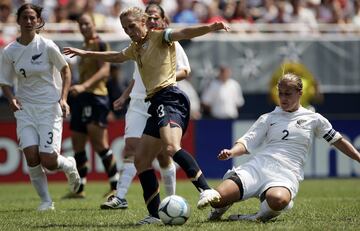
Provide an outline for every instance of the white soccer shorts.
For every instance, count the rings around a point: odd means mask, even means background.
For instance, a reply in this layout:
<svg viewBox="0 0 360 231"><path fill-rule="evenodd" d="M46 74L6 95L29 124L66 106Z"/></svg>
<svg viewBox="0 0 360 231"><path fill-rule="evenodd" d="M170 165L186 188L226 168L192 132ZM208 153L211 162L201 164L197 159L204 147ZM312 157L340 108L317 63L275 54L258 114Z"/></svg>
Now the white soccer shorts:
<svg viewBox="0 0 360 231"><path fill-rule="evenodd" d="M62 136L62 130L63 124L62 111L60 106L58 103L46 105L37 105L22 103L22 110L19 110L14 113L17 123L17 134L19 141L19 145L22 150L27 147L36 145L39 146L39 151L46 153L54 153L52 152L60 153Z"/></svg>
<svg viewBox="0 0 360 231"><path fill-rule="evenodd" d="M128 110L125 117L125 131L124 138L139 138L142 136L146 123L147 119L151 116L147 113L150 103L149 102L145 102L144 99L131 98L131 99Z"/></svg>
<svg viewBox="0 0 360 231"><path fill-rule="evenodd" d="M251 159L247 162L237 167L227 171L222 179L227 179L232 173L236 173L241 180L244 190L244 194L241 200L245 200L251 198L260 198L261 194L269 188L278 186L287 188L291 193L292 200L297 194L299 186L299 183L294 174L289 170L280 165L274 161L263 161L256 157Z"/></svg>

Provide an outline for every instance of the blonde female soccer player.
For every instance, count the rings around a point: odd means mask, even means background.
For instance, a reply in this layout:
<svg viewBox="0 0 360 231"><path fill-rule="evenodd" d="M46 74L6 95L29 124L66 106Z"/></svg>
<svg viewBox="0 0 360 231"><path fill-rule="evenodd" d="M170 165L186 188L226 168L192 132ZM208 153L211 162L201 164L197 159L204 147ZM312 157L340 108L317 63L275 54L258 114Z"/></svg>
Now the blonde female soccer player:
<svg viewBox="0 0 360 231"><path fill-rule="evenodd" d="M76 168L76 164L73 157L66 158L60 155L63 118L69 115L69 107L66 101L69 89L71 78L69 66L53 41L44 38L37 33L45 25L41 16L42 8L32 4L24 4L17 10L17 22L20 27L20 36L4 49L1 67L0 83L3 91L9 102L11 108L14 112L17 124L17 135L19 139L21 148L25 156L29 170L30 179L41 200L38 211L53 210L54 206L48 190L47 178L44 169L54 170L59 169L65 172L69 182L70 190L75 193L80 185L80 178ZM15 76L17 80L17 89L16 96L11 92Z"/></svg>
<svg viewBox="0 0 360 231"><path fill-rule="evenodd" d="M174 42L184 39L190 39L213 31L228 30L228 26L221 22L176 30L169 28L162 30L149 30L146 25L148 15L142 9L134 7L121 12L120 19L124 30L132 40L131 44L121 52L98 52L86 51L74 48L64 48L64 53L73 56L77 55L96 58L111 62L123 62L127 60L135 60L139 69L140 74L146 90L146 101L151 103L148 112L151 116L147 122L135 154L135 166L144 192L143 195L149 214L137 224L161 223L157 212L160 203L159 186L152 163L161 149L165 150L185 172L200 193L198 208L202 208L209 203L220 199L218 192L210 188L195 159L185 150L181 148L181 139L186 130L189 119L190 103L186 95L176 85L176 55Z"/></svg>
<svg viewBox="0 0 360 231"><path fill-rule="evenodd" d="M224 160L250 153L251 157L249 161L227 172L224 176L224 180L216 189L222 197L219 201L211 204L214 209L210 212L209 220L218 220L230 207L233 203L251 198L260 198L260 209L256 214L246 215L230 215L229 220L256 220L265 222L280 215L284 211L289 210L293 205L293 200L297 194L300 182L304 177L304 166L314 137L321 138L338 149L351 158L360 162L360 153L334 129L327 119L320 115L301 106L300 101L302 94L303 85L300 77L293 74L285 74L278 82L278 88L279 106L272 112L262 115L253 125L235 144L231 149L222 149L218 155L219 160ZM261 149L254 153L255 149L262 145Z"/></svg>

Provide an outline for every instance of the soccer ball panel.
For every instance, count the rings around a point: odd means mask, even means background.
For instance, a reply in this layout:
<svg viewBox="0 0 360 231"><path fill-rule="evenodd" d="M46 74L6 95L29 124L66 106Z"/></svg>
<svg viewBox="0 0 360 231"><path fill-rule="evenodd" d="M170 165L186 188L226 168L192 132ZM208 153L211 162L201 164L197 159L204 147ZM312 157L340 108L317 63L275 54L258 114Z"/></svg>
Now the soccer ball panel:
<svg viewBox="0 0 360 231"><path fill-rule="evenodd" d="M173 195L167 197L161 201L159 208L159 216L163 223L167 225L181 225L185 223L186 222L190 215L190 208L186 200L183 198L177 195Z"/></svg>

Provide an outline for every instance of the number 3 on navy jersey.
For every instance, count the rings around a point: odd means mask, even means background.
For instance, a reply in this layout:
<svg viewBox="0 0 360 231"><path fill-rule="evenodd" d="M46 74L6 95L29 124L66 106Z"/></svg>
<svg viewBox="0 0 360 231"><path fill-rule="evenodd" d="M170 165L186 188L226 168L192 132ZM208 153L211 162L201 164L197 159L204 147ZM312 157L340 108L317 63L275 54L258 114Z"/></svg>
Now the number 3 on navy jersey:
<svg viewBox="0 0 360 231"><path fill-rule="evenodd" d="M19 70L24 77L25 78L27 78L25 70L22 68Z"/></svg>

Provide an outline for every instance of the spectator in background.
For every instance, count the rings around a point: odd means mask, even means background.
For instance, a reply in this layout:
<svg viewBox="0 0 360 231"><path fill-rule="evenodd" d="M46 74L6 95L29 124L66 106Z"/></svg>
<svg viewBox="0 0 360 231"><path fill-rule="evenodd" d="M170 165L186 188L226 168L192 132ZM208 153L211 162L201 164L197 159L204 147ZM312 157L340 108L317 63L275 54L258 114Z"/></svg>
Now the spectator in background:
<svg viewBox="0 0 360 231"><path fill-rule="evenodd" d="M237 119L239 115L238 112L240 107L244 106L244 100L241 87L239 83L235 80L231 78L231 69L227 66L222 65L220 68L218 77L209 83L211 84L206 88L202 94L201 99L204 112L208 114L212 117L218 119Z"/></svg>
<svg viewBox="0 0 360 231"><path fill-rule="evenodd" d="M49 22L54 23L68 23L72 22L69 18L68 11L65 5L58 4L54 9L53 13L50 18Z"/></svg>
<svg viewBox="0 0 360 231"><path fill-rule="evenodd" d="M299 24L298 26L297 24L297 29L301 32L317 32L318 30L318 26L316 18L313 12L305 7L305 3L304 0L292 0L290 1L292 8L292 13L290 14L290 18L289 23Z"/></svg>
<svg viewBox="0 0 360 231"><path fill-rule="evenodd" d="M262 6L251 10L251 14L255 19L257 23L269 23L273 21L274 21L278 14L278 8L274 0L264 0L264 2Z"/></svg>
<svg viewBox="0 0 360 231"><path fill-rule="evenodd" d="M290 16L292 9L291 10L291 6L288 1L283 0L279 0L275 2L278 10L277 12L277 16L271 21L269 22L272 23L280 23L278 24L285 23L289 23L291 19L291 16Z"/></svg>
<svg viewBox="0 0 360 231"><path fill-rule="evenodd" d="M199 23L199 21L195 14L192 10L191 5L191 1L189 0L177 0L178 7L176 12L172 19L172 22L176 23L193 24Z"/></svg>
<svg viewBox="0 0 360 231"><path fill-rule="evenodd" d="M96 11L97 1L95 0L87 0L84 8L83 11L84 12L91 16L92 19L94 23L97 27L101 27L105 26L105 23L106 19L105 15Z"/></svg>
<svg viewBox="0 0 360 231"><path fill-rule="evenodd" d="M217 1L215 1L208 5L208 9L207 12L208 14L206 19L205 22L206 23L223 22L227 22L227 21L223 16L222 11L219 9Z"/></svg>

